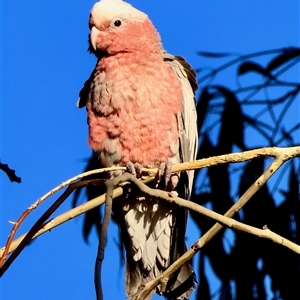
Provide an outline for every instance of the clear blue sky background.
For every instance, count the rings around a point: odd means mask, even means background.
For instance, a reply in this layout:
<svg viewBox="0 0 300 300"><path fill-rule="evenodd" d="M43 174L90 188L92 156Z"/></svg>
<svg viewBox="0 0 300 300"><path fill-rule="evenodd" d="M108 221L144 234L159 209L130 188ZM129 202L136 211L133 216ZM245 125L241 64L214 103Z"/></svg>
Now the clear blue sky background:
<svg viewBox="0 0 300 300"><path fill-rule="evenodd" d="M95 58L87 53L88 17L94 1L87 0L83 1L75 0L54 1L2 0L1 82L1 160L17 170L17 174L22 177L22 184L10 183L6 176L1 173L1 246L4 244L11 228L9 222L17 219L23 211L39 197L63 181L81 172L84 166L84 161L90 153L87 143L86 111L77 109L76 104L78 93L94 66ZM131 4L148 14L161 34L164 46L170 53L183 55L196 69L205 62L196 55L196 50L246 53L287 46L299 46L299 0L283 1L279 0L253 1L228 0L152 1L133 0ZM25 249L7 272L1 281L2 300L29 299L75 299L82 300L95 298L93 282L93 272L97 243L95 233L91 236L89 246L82 241L81 230L83 217L79 217L42 236ZM125 299L123 285L123 268L120 272L118 253L112 239L116 236L116 227L111 225L104 266L105 270L103 278L106 299ZM54 199L50 199L37 209L21 228L19 234L24 233ZM196 239L197 233L190 227L188 246ZM71 205L69 199L58 212L68 210Z"/></svg>

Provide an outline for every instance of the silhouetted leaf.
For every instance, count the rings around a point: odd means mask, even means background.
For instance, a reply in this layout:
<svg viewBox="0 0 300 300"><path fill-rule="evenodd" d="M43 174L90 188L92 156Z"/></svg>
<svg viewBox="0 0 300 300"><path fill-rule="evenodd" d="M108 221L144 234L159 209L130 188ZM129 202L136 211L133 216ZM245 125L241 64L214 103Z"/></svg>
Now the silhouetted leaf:
<svg viewBox="0 0 300 300"><path fill-rule="evenodd" d="M232 300L233 298L231 289L229 281L225 280L223 280L222 283L220 295L219 300Z"/></svg>
<svg viewBox="0 0 300 300"><path fill-rule="evenodd" d="M219 52L213 52L201 51L197 51L197 54L201 56L213 58L220 58L230 56L234 55L233 54L228 52L223 52L225 53Z"/></svg>
<svg viewBox="0 0 300 300"><path fill-rule="evenodd" d="M197 159L205 158L211 156L214 150L213 146L207 134L205 134L201 142L198 150ZM211 223L211 221L207 218L199 217L199 214L193 211L190 211L191 215L195 222L198 226L200 230L207 230ZM196 194L194 188L191 200L192 201L201 205L205 204L210 201L211 201L211 198L210 193L206 192L201 192L197 194ZM197 181L199 172L204 172L204 170L203 169L199 169L195 171L195 178L194 183Z"/></svg>
<svg viewBox="0 0 300 300"><path fill-rule="evenodd" d="M100 207L95 207L95 208L86 212L84 216L83 229L83 237L85 242L88 243L89 239L89 237L93 228L95 227L98 236L100 239L101 233L101 222L102 218L100 210Z"/></svg>
<svg viewBox="0 0 300 300"><path fill-rule="evenodd" d="M222 121L221 127L218 139L219 154L231 153L232 147L234 143L236 145L243 150L245 150L244 139L244 116L241 109L241 105L237 99L234 93L228 89L224 87L215 85L213 88L217 89L222 95L226 99L225 103L221 121ZM222 147L222 150L219 148Z"/></svg>
<svg viewBox="0 0 300 300"><path fill-rule="evenodd" d="M258 272L258 277L257 275L255 287L256 288L255 292L256 296L256 299L267 299L267 294L266 292L264 280L265 276L264 272Z"/></svg>
<svg viewBox="0 0 300 300"><path fill-rule="evenodd" d="M239 75L244 75L249 72L255 72L267 77L275 79L273 78L275 77L271 75L268 70L265 69L261 66L256 63L248 61L244 62L239 66L237 73Z"/></svg>
<svg viewBox="0 0 300 300"><path fill-rule="evenodd" d="M204 133L203 138L198 148L197 159L200 159L209 157L213 155L214 148L212 143L207 133Z"/></svg>
<svg viewBox="0 0 300 300"><path fill-rule="evenodd" d="M202 192L204 193L200 193L197 195L195 195L196 199L192 201L198 204L203 206L204 205L208 203L212 198L211 194L207 192ZM199 217L198 213L197 214Z"/></svg>
<svg viewBox="0 0 300 300"><path fill-rule="evenodd" d="M223 237L225 229L223 228L218 235L211 240L210 241L206 246L205 253L206 255L209 259L210 264L214 272L219 279L225 282L229 281L231 276L230 267L230 263L229 256L224 249L223 244Z"/></svg>
<svg viewBox="0 0 300 300"><path fill-rule="evenodd" d="M207 277L205 273L204 262L205 255L202 253L200 255L198 271L199 269L199 284L197 290L197 299L206 300L211 300L210 291L210 290Z"/></svg>
<svg viewBox="0 0 300 300"><path fill-rule="evenodd" d="M289 178L289 196L297 202L300 200L299 197L299 180L295 170L294 164L295 163L291 162L291 168Z"/></svg>
<svg viewBox="0 0 300 300"><path fill-rule="evenodd" d="M197 159L205 158L213 155L214 151L214 148L207 134L205 134L201 142L198 150ZM208 230L212 225L212 221L209 219L201 216L197 213L192 210L190 212L191 216L196 224L198 226L199 230L204 231ZM192 201L198 204L202 205L206 204L212 200L210 193L206 191L202 192L196 194L194 188L191 200ZM207 171L203 169L199 169L195 171L195 177L194 184L198 179L199 173L201 172L205 172Z"/></svg>
<svg viewBox="0 0 300 300"><path fill-rule="evenodd" d="M282 54L279 55L270 61L266 68L267 71L270 72L279 67L298 56L300 56L300 49L298 48L290 48Z"/></svg>
<svg viewBox="0 0 300 300"><path fill-rule="evenodd" d="M246 191L257 178L263 173L264 169L264 161L263 157L258 159L254 159L246 163L245 162L244 170L240 177L240 179L238 193L239 196L246 192Z"/></svg>
<svg viewBox="0 0 300 300"><path fill-rule="evenodd" d="M99 207L97 207L85 213L84 217L83 232L83 237L86 243L94 226L99 237L100 235L102 217L101 212ZM106 189L104 185L94 186L90 185L85 188L87 201L95 198L106 192ZM92 154L88 161L87 165L85 167L84 172L94 170L101 167L98 160L97 156L94 154ZM78 203L81 191L81 190L77 189L74 195L72 202L72 207L75 207ZM99 179L106 175L103 173L97 174L86 177L85 179Z"/></svg>
<svg viewBox="0 0 300 300"><path fill-rule="evenodd" d="M197 105L197 118L198 132L200 132L202 126L205 120L206 116L208 112L207 110L209 102L213 97L209 92L207 88L204 88L201 93Z"/></svg>
<svg viewBox="0 0 300 300"><path fill-rule="evenodd" d="M216 167L209 168L208 173L210 184L212 200L212 206L213 210L223 215L234 203L230 195L230 190L231 184L229 178L229 172L227 163Z"/></svg>
<svg viewBox="0 0 300 300"><path fill-rule="evenodd" d="M11 169L8 165L9 164L4 164L0 163L0 169L4 172L5 172L11 182L14 182L21 183L21 177L19 177L15 174L15 170Z"/></svg>

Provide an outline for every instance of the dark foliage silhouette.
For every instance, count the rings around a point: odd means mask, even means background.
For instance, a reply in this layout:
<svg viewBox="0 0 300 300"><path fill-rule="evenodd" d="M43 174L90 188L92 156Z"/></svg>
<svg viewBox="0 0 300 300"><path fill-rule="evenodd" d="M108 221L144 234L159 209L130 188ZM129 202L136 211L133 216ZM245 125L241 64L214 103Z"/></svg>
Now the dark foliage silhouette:
<svg viewBox="0 0 300 300"><path fill-rule="evenodd" d="M198 105L199 129L199 146L198 159L238 151L242 151L260 147L300 145L300 121L290 119L294 109L299 111L299 100L300 84L293 72L300 64L300 48L285 48L244 55L230 59L234 54L198 52L202 59L228 59L228 61L213 69L207 68L198 69L199 81L201 88ZM274 295L273 299L299 299L300 293L297 284L300 279L300 260L298 255L268 241L234 231L234 237L229 242L224 228L200 253L198 299L270 299L265 281L270 278L270 287ZM266 225L273 231L299 244L300 234L299 159L295 159L283 167L276 179L261 188L258 192L241 211L236 218L245 223L260 228ZM250 162L232 166L226 165L199 171L196 178L193 198L194 202L211 207L215 212L224 213L255 180L264 171L265 163L264 159L256 159ZM215 274L221 282L220 290L210 290L207 282L210 280L203 269L203 262L207 258ZM213 222L190 213L202 234L208 230ZM235 83L225 87L220 79L223 75L235 78Z"/></svg>

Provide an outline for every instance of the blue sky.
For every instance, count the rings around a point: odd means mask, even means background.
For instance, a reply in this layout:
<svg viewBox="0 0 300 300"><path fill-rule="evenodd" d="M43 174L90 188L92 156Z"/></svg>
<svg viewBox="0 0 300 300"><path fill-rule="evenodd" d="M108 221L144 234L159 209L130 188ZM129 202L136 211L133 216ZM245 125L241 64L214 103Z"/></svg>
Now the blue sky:
<svg viewBox="0 0 300 300"><path fill-rule="evenodd" d="M61 1L48 1L2 0L1 68L1 161L16 169L18 175L22 177L22 184L11 183L1 172L1 246L4 244L11 228L9 222L17 219L23 211L39 197L63 181L81 172L84 166L84 160L91 154L87 144L86 112L76 108L78 93L94 66L95 58L87 53L88 17L94 1L65 0ZM136 0L129 3L147 13L159 31L165 48L171 53L183 55L195 68L201 67L205 60L196 55L196 50L207 51L232 52L248 53L261 50L291 46L299 46L299 2L274 0L256 1L223 0L205 1L194 0L186 1L146 1ZM97 244L96 235L91 236L89 246L84 243L81 236L82 216L42 236L25 249L4 276L1 282L2 299L10 300L21 299L94 299L93 270ZM120 270L118 254L113 239L116 234L116 227L111 224L104 268L104 292L109 296L105 299L125 299L123 288L123 269ZM54 199L50 199L32 214L21 228L19 234L24 233ZM197 233L190 226L188 246L197 238ZM59 209L58 213L70 209L70 199Z"/></svg>

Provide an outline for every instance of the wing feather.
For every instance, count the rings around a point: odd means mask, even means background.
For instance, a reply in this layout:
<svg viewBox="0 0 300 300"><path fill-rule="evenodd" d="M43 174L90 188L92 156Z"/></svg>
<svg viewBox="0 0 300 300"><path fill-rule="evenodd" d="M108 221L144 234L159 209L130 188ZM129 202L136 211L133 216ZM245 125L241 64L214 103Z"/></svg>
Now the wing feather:
<svg viewBox="0 0 300 300"><path fill-rule="evenodd" d="M197 120L195 92L198 87L196 79L196 73L188 63L180 56L174 56L165 52L163 55L165 61L172 69L176 75L180 82L182 86L183 97L181 113L178 117L179 135L179 162L183 162L192 161L196 159L198 143ZM194 171L188 171L189 185L189 197L191 192L193 181Z"/></svg>

